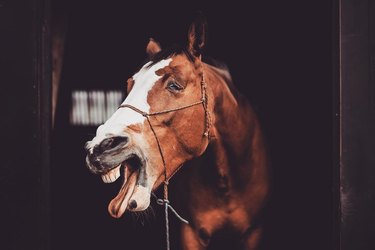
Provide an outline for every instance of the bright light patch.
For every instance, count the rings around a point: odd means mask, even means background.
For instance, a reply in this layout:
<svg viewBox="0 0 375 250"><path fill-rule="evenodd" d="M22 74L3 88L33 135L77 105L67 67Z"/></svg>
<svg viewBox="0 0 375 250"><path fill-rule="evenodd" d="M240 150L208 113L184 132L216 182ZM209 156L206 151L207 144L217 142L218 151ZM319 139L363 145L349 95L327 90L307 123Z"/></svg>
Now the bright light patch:
<svg viewBox="0 0 375 250"><path fill-rule="evenodd" d="M124 98L123 93L120 91L115 90L107 91L92 90L88 91L84 90L76 90L72 92L72 107L70 113L70 124L77 126L94 126L102 124L117 110Z"/></svg>

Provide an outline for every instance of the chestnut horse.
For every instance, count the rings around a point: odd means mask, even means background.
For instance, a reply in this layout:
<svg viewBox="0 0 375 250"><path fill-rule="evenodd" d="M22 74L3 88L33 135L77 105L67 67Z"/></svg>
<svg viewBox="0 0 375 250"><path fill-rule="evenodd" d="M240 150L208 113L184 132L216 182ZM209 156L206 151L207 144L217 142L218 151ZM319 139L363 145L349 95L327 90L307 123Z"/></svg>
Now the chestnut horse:
<svg viewBox="0 0 375 250"><path fill-rule="evenodd" d="M257 249L262 232L262 225L259 219L269 193L269 176L268 161L259 121L249 103L235 88L231 81L231 76L225 67L216 67L202 61L202 49L205 43L205 21L195 21L190 27L188 35L188 45L184 48L173 48L162 50L157 42L150 39L146 49L150 60L135 74L128 81L128 95L120 107L103 125L99 126L93 140L86 143L87 154L86 162L91 172L101 175L104 182L111 183L119 178L122 168L124 180L118 195L109 203L108 212L115 218L121 217L125 211L142 211L150 207L150 193L164 184L165 189L164 198L167 199L168 181L184 164L184 171L178 176L179 180L178 186L180 209L191 223L182 225L182 244L184 249L206 249L213 244L215 236L226 230L234 231L243 249Z"/></svg>

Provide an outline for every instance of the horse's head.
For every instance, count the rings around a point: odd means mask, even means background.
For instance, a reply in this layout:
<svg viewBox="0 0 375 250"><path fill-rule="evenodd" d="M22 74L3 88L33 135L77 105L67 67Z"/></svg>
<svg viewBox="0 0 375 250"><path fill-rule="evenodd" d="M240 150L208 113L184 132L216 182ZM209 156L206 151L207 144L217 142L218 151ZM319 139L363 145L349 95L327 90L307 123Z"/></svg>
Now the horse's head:
<svg viewBox="0 0 375 250"><path fill-rule="evenodd" d="M101 175L104 182L110 183L119 178L121 171L124 176L124 182L118 194L109 204L109 213L114 217L119 218L126 210L135 211L143 211L150 205L150 193L164 181L172 176L183 163L202 154L208 145L207 126L209 120L207 116L202 82L203 78L203 66L199 56L204 43L205 22L194 22L190 28L188 35L188 46L182 49L161 50L159 44L151 39L148 44L146 50L151 59L141 69L128 80L128 95L118 110L102 125L98 127L96 135L92 140L86 143L87 155L86 159L87 165L92 172ZM164 167L163 157L165 161Z"/></svg>

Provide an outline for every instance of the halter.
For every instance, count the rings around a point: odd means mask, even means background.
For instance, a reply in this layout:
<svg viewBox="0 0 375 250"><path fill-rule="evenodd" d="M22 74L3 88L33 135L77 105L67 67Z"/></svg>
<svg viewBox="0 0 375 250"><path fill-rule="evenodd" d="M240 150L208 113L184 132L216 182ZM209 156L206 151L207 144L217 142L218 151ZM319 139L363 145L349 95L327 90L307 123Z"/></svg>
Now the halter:
<svg viewBox="0 0 375 250"><path fill-rule="evenodd" d="M127 104L123 104L118 108L129 108L145 117L155 138L162 161L164 169L164 193L163 199L159 199L153 194L157 199L157 204L164 205L165 209L166 243L166 249L170 250L169 232L168 207L183 223L189 224L189 222L181 217L173 208L170 204L168 197L168 187L169 181L173 176L182 166L178 167L171 175L169 178L167 175L167 171L166 164L160 141L156 133L150 120L150 116L154 116L173 112L185 109L196 106L202 104L205 114L205 130L203 134L204 137L207 137L208 141L210 138L210 130L211 120L207 105L208 100L207 95L206 83L204 77L203 67L202 66L201 90L201 98L199 101L186 105L178 107L155 112L149 113L143 111L131 105Z"/></svg>

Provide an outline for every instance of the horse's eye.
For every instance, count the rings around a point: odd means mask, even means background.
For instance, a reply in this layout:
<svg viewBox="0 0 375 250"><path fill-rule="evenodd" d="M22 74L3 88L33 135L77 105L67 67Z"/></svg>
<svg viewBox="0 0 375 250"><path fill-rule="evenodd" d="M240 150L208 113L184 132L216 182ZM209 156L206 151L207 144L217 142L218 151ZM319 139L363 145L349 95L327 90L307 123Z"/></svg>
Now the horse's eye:
<svg viewBox="0 0 375 250"><path fill-rule="evenodd" d="M169 83L168 81L167 88L169 90L175 92L181 91L184 88L181 85L174 81L170 81Z"/></svg>

